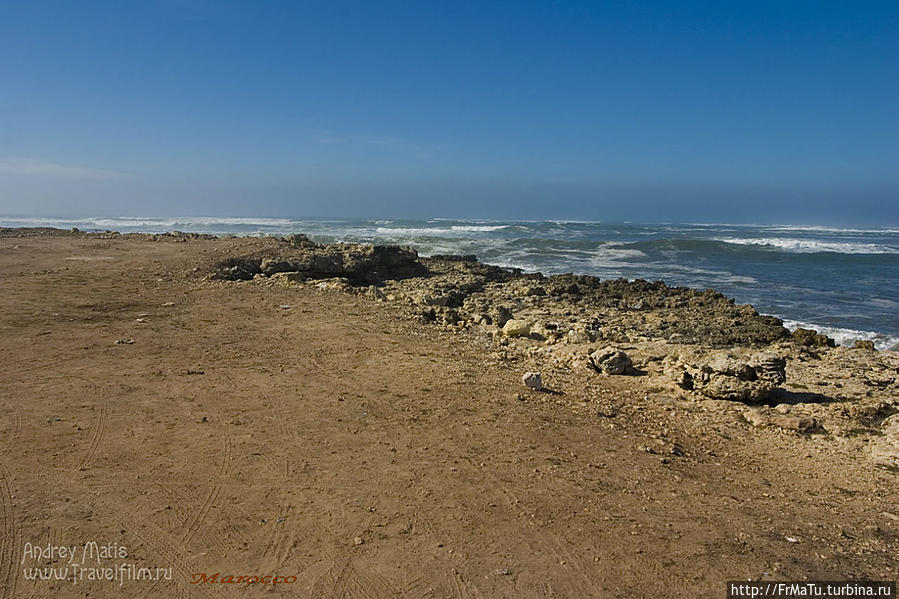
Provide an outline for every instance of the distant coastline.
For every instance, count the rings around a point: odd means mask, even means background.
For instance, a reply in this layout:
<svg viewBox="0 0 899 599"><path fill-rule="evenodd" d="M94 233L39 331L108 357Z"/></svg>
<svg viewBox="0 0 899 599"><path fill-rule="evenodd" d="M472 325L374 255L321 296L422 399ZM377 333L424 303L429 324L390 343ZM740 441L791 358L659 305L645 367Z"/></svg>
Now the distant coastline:
<svg viewBox="0 0 899 599"><path fill-rule="evenodd" d="M319 219L204 217L39 218L0 217L0 226L17 227L35 226L100 231L159 233L177 230L217 235L268 236L303 233L320 242L358 242L409 245L423 255L456 253L477 255L482 262L548 274L571 272L609 278L661 280L674 285L714 289L784 320L789 328L814 328L849 346L856 340L873 341L880 350L899 346L899 285L899 229L785 225L601 223L568 221L362 219Z"/></svg>

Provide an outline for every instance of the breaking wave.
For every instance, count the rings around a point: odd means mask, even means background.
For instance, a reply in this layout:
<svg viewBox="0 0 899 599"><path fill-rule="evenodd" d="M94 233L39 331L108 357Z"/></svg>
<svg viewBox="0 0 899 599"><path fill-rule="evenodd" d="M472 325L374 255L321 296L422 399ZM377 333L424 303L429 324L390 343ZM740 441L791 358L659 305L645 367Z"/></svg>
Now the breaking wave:
<svg viewBox="0 0 899 599"><path fill-rule="evenodd" d="M857 340L872 341L878 350L899 350L899 336L893 336L875 332L836 327L832 327L793 320L783 319L784 326L791 331L801 328L814 330L831 338L839 345L852 347Z"/></svg>
<svg viewBox="0 0 899 599"><path fill-rule="evenodd" d="M882 244L868 243L824 241L820 240L792 238L731 238L715 238L715 241L737 245L746 245L766 247L800 253L832 253L855 254L899 254L899 248Z"/></svg>

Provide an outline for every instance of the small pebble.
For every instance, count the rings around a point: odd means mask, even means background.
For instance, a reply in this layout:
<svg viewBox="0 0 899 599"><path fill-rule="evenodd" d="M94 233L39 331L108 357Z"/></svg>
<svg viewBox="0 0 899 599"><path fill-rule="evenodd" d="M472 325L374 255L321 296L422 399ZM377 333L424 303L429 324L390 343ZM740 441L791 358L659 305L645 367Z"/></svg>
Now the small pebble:
<svg viewBox="0 0 899 599"><path fill-rule="evenodd" d="M522 377L522 383L527 387L534 390L539 391L543 389L542 377L539 372L526 372Z"/></svg>

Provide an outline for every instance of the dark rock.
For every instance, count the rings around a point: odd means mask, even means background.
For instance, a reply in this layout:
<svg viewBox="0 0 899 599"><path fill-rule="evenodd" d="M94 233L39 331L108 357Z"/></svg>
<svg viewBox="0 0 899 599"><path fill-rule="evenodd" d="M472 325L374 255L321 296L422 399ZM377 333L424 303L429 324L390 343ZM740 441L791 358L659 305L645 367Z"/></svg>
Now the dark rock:
<svg viewBox="0 0 899 599"><path fill-rule="evenodd" d="M494 325L501 328L510 320L512 319L513 315L512 311L507 306L501 305L493 307L488 314Z"/></svg>
<svg viewBox="0 0 899 599"><path fill-rule="evenodd" d="M800 328L796 328L791 335L792 342L805 347L835 347L835 341L827 336L810 329Z"/></svg>
<svg viewBox="0 0 899 599"><path fill-rule="evenodd" d="M428 257L432 260L442 261L449 262L476 262L478 261L476 256L472 254L467 255L449 254L438 254Z"/></svg>
<svg viewBox="0 0 899 599"><path fill-rule="evenodd" d="M323 278L344 277L356 283L374 283L390 278L396 279L424 274L425 270L413 249L396 246L376 246L360 244L346 244L316 245L304 236L296 235L285 239L291 250L264 257L232 257L217 263L214 268L213 278L232 280L249 280L259 273L269 276L282 272L296 272L308 278Z"/></svg>
<svg viewBox="0 0 899 599"><path fill-rule="evenodd" d="M261 272L260 268L261 260L259 259L240 257L233 257L222 261L217 264L212 278L227 280L250 280L257 274Z"/></svg>

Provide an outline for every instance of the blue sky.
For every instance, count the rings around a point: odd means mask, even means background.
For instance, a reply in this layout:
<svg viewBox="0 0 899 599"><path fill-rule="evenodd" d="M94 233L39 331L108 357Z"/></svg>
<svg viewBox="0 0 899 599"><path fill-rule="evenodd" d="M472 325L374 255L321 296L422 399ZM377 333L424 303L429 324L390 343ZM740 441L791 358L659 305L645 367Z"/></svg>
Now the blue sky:
<svg viewBox="0 0 899 599"><path fill-rule="evenodd" d="M244 2L161 0L142 2L34 2L4 2L0 19L0 214L75 215L204 215L547 218L897 224L899 215L899 5L894 2Z"/></svg>

